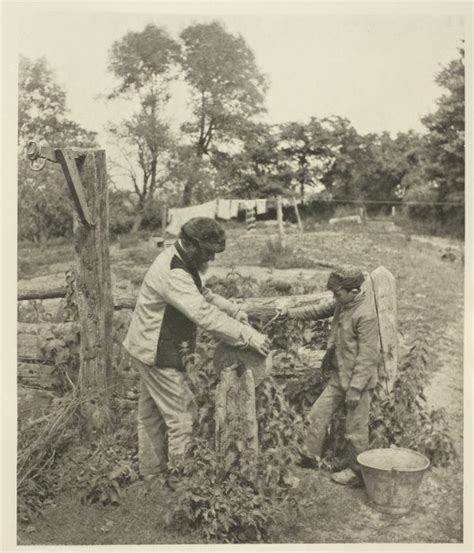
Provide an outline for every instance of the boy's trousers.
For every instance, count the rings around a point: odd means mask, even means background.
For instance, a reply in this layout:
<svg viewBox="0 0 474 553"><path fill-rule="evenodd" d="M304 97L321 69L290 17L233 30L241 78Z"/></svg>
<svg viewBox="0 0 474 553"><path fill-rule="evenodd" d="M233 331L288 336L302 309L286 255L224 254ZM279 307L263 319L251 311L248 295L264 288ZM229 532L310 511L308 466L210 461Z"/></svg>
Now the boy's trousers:
<svg viewBox="0 0 474 553"><path fill-rule="evenodd" d="M197 417L197 408L194 396L185 381L185 373L173 368L158 368L147 365L134 358L134 365L140 373L140 390L138 410L139 469L142 476L156 474L164 471L171 464L178 462L183 455L192 435L193 425Z"/></svg>
<svg viewBox="0 0 474 553"><path fill-rule="evenodd" d="M309 413L309 427L306 436L306 450L309 455L313 457L322 457L322 453L323 445L328 427L335 411L345 403L346 392L335 380L331 379L323 392L314 404ZM346 438L350 443L357 454L366 450L368 446L368 434L369 414L371 395L371 390L364 390L361 395L360 401L354 409L347 409L345 435Z"/></svg>

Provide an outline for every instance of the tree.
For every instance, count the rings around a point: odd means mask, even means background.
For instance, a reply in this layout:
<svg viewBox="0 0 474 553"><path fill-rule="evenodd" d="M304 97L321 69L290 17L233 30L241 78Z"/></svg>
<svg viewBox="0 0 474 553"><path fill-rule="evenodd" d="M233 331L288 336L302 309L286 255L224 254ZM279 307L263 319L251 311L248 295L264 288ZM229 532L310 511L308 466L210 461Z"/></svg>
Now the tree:
<svg viewBox="0 0 474 553"><path fill-rule="evenodd" d="M280 192L289 184L281 156L278 150L279 140L278 127L260 123L253 123L249 122L241 136L242 142L242 148L236 153L231 153L215 150L213 154L213 162L217 170L217 188L221 194L233 194L243 198L263 197L276 191Z"/></svg>
<svg viewBox="0 0 474 553"><path fill-rule="evenodd" d="M212 157L211 145L216 144L230 144L241 137L246 125L253 121L254 117L264 111L263 103L266 90L265 78L258 69L254 54L240 35L235 36L227 32L219 22L214 22L207 24L198 24L187 27L180 35L183 43L181 62L186 82L190 86L194 120L183 125L182 130L190 138L193 149L193 155L189 162L193 166L206 156ZM194 173L190 171L183 192L183 205L191 204L193 191L198 182Z"/></svg>
<svg viewBox="0 0 474 553"><path fill-rule="evenodd" d="M379 201L381 203L372 208L372 212L392 206L391 204L399 201L404 193L404 179L407 174L414 171L419 162L420 148L422 141L421 137L412 131L405 133L400 133L393 139L387 131L380 134L369 134L360 138L366 155L358 160L364 162L357 169L356 184L361 200Z"/></svg>
<svg viewBox="0 0 474 553"><path fill-rule="evenodd" d="M18 230L19 238L45 243L52 236L66 236L72 234L72 206L63 200L67 194L63 172L57 164L47 163L42 171L34 173L25 157L24 147L29 139L44 138L53 146L67 146L92 147L96 145L96 133L88 131L67 117L66 94L56 81L54 73L44 57L34 60L21 56L19 62L18 101Z"/></svg>
<svg viewBox="0 0 474 553"><path fill-rule="evenodd" d="M465 148L464 139L465 129L464 110L465 98L464 51L459 49L460 57L452 61L435 76L435 82L447 91L437 99L438 108L434 113L424 116L421 120L428 132L420 137L418 146L413 143L410 156L411 166L403 177L401 188L403 199L406 203L406 211L413 220L422 222L426 230L435 233L449 233L460 237L464 236L464 188Z"/></svg>
<svg viewBox="0 0 474 553"><path fill-rule="evenodd" d="M146 210L152 202L156 191L167 179L166 163L162 163L160 158L167 159L172 140L168 126L164 121L162 111L169 98L169 83L176 75L176 65L179 53L179 46L168 34L165 30L149 23L142 32L130 32L112 45L109 57L109 69L118 80L118 84L108 99L123 97L137 102L139 107L132 117L117 124L109 125L109 131L123 146L121 167L125 169L132 182L137 199L134 203L136 212L132 232L138 231ZM137 174L135 168L137 163L141 174L141 179Z"/></svg>
<svg viewBox="0 0 474 553"><path fill-rule="evenodd" d="M464 51L461 47L459 58L453 60L435 76L435 82L446 91L437 101L438 109L433 113L422 118L422 122L428 129L426 144L426 156L427 160L425 171L428 181L437 191L437 200L446 204L438 209L438 216L446 223L452 224L454 218L461 234L464 229L464 207L449 205L450 201L464 203L465 191L465 83Z"/></svg>
<svg viewBox="0 0 474 553"><path fill-rule="evenodd" d="M292 122L281 125L279 139L279 149L285 161L287 178L291 187L299 190L299 194L303 199L306 187L317 185L327 166L334 156L331 146L331 136L327 129L313 116L307 124Z"/></svg>
<svg viewBox="0 0 474 553"><path fill-rule="evenodd" d="M359 175L367 160L366 145L348 119L336 116L323 119L323 124L328 131L330 137L329 142L330 159L327 163L321 179L322 183L333 199L361 199L361 192L359 187L360 181Z"/></svg>
<svg viewBox="0 0 474 553"><path fill-rule="evenodd" d="M435 80L438 85L448 91L437 100L438 107L437 111L422 118L422 122L428 128L427 143L427 174L436 182L440 200L455 196L464 200L465 132L465 83L464 50L460 49L460 57L452 61L436 75Z"/></svg>

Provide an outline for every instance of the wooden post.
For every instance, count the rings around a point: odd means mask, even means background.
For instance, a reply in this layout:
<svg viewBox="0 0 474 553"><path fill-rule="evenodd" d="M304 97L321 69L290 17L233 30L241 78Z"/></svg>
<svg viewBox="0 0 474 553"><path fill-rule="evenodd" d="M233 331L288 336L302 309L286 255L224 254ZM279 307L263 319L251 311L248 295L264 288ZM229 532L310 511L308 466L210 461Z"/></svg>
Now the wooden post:
<svg viewBox="0 0 474 553"><path fill-rule="evenodd" d="M392 218L395 217L396 213L396 207L394 206L392 206L391 210L391 214Z"/></svg>
<svg viewBox="0 0 474 553"><path fill-rule="evenodd" d="M165 201L163 201L161 215L161 233L163 240L163 245L166 238L167 215L167 205Z"/></svg>
<svg viewBox="0 0 474 553"><path fill-rule="evenodd" d="M89 434L104 431L110 428L112 420L112 334L113 300L111 290L111 279L108 234L108 195L105 150L90 150L77 164L80 177L93 224L89 226L81 220L75 209L73 213L73 225L75 244L75 273L76 299L79 313L80 341L80 360L79 389L84 401L82 407L86 425L86 430Z"/></svg>
<svg viewBox="0 0 474 553"><path fill-rule="evenodd" d="M303 233L303 227L297 203L295 198L293 196L293 204L297 220L300 233Z"/></svg>
<svg viewBox="0 0 474 553"><path fill-rule="evenodd" d="M216 451L224 456L239 442L236 449L241 449L242 453L247 456L247 460L256 460L258 452L258 429L256 417L255 386L252 370L248 369L242 371L228 366L221 372L220 379L216 391L215 429L216 443Z"/></svg>
<svg viewBox="0 0 474 553"><path fill-rule="evenodd" d="M282 247L285 245L284 229L283 224L283 220L282 199L280 195L277 198L277 213L278 231L279 241Z"/></svg>

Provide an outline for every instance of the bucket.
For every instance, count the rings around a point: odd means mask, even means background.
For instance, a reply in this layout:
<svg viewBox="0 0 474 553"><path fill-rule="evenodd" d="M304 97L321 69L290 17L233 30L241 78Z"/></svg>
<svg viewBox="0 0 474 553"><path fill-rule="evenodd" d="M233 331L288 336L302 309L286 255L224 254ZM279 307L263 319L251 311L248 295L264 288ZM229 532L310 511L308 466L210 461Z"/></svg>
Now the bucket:
<svg viewBox="0 0 474 553"><path fill-rule="evenodd" d="M357 460L361 467L363 478L368 495L377 509L385 513L394 514L404 514L409 512L415 502L420 485L422 481L424 472L429 468L430 461L423 455L413 450L391 446L391 448L375 449L366 451L358 455Z"/></svg>

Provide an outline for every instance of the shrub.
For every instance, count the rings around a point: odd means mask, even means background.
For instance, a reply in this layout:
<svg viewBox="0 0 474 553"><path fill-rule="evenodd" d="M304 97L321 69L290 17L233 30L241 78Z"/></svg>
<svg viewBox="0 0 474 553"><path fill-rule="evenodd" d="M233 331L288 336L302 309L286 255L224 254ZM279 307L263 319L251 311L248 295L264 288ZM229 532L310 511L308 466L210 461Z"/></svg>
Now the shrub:
<svg viewBox="0 0 474 553"><path fill-rule="evenodd" d="M294 249L288 245L284 245L278 240L268 240L260 253L260 266L272 267L280 269L291 268L312 268L316 266L313 260L303 255L296 253Z"/></svg>
<svg viewBox="0 0 474 553"><path fill-rule="evenodd" d="M195 354L187 358L186 371L188 382L195 395L198 411L198 418L194 438L187 453L175 471L180 476L179 497L169 517L169 522L177 522L199 529L207 540L226 543L261 542L269 541L272 527L284 513L289 504L296 510L297 480L291 476L290 469L295 460L296 446L302 430L302 418L297 416L290 407L281 388L271 379L260 384L256 391L260 452L257 460L250 454L245 445L236 437L231 448L222 454L214 450L214 394L217 378L211 363L214 344L208 335L201 333L199 345Z"/></svg>
<svg viewBox="0 0 474 553"><path fill-rule="evenodd" d="M393 388L392 394L388 394L380 384L377 389L372 404L370 429L372 447L386 447L392 444L401 447L413 448L425 454L434 465L444 466L450 463L456 455L452 440L449 435L446 419L442 410L428 410L425 397L423 391L429 381L427 369L428 363L428 348L425 340L422 336L417 336L406 354L401 358Z"/></svg>

